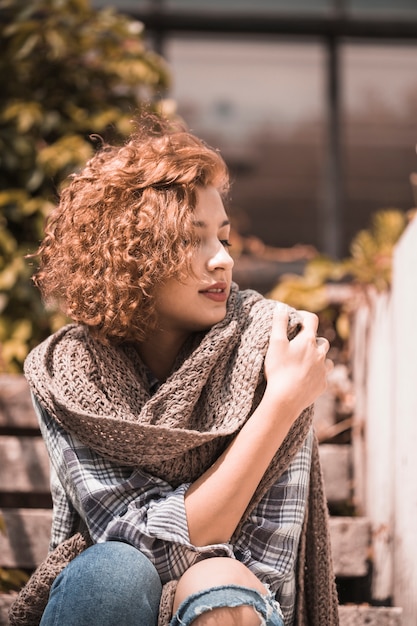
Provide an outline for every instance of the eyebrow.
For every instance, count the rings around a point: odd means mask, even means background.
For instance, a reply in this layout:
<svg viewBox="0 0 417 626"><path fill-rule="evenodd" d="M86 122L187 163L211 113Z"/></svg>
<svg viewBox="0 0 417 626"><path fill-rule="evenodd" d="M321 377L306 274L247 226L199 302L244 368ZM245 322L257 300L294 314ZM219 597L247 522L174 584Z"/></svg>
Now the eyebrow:
<svg viewBox="0 0 417 626"><path fill-rule="evenodd" d="M197 221L193 221L193 225L200 228L206 228L208 227L207 223L201 220L195 220ZM230 221L227 219L226 218L219 226L219 228L222 228L226 226L230 225Z"/></svg>

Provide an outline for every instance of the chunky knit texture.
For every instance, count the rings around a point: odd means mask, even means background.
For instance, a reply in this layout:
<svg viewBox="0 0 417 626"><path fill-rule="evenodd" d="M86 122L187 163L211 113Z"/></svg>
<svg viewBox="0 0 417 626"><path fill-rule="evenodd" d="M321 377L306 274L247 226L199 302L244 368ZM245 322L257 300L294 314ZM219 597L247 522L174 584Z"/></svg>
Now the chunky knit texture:
<svg viewBox="0 0 417 626"><path fill-rule="evenodd" d="M275 303L250 290L241 292L233 285L225 319L207 332L192 336L179 355L172 374L154 395L150 395L144 366L132 345L104 346L92 338L87 328L74 325L66 326L33 351L26 361L25 372L31 388L44 407L67 430L75 434L83 443L110 460L123 465L139 466L175 487L184 482L193 481L205 471L222 452L250 416L261 399L264 388L263 363L268 345ZM325 501L316 441L315 440L308 507L298 558L297 626L336 626L338 622L337 599L332 568ZM10 609L11 625L38 624L48 598L47 591L57 573L75 556L89 545L89 538L79 533L56 548L38 569ZM302 413L292 427L260 483L234 535L239 535L241 525L268 489L288 466L303 443L311 425L312 411L310 407ZM175 582L165 586L160 609L160 626L168 625ZM289 338L298 331L296 311L290 314Z"/></svg>

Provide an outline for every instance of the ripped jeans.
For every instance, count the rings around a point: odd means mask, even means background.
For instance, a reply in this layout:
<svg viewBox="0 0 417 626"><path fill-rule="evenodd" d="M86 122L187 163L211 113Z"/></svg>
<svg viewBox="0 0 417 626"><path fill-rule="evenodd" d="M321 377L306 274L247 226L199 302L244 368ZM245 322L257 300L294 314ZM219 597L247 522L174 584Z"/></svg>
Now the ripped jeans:
<svg viewBox="0 0 417 626"><path fill-rule="evenodd" d="M76 557L57 577L52 585L48 602L39 626L131 626L157 626L160 600L162 587L158 573L148 558L135 548L127 544L115 541L93 545ZM218 607L253 606L260 617L260 625L269 626L283 626L279 604L268 594L264 595L252 589L231 585L214 587L186 598L171 621L171 626L188 625L200 614Z"/></svg>
<svg viewBox="0 0 417 626"><path fill-rule="evenodd" d="M273 597L269 591L264 595L254 589L235 585L224 585L217 587L213 587L191 595L185 599L170 622L170 626L188 626L200 615L216 608L225 607L234 607L246 605L252 606L259 617L260 621L260 626L285 626L279 604Z"/></svg>

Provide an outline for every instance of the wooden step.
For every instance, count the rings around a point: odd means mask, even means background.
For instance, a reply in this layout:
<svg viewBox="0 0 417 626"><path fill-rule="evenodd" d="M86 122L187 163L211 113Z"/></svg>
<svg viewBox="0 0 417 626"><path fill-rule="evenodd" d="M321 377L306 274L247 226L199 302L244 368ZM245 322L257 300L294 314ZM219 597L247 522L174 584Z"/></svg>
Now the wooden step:
<svg viewBox="0 0 417 626"><path fill-rule="evenodd" d="M18 429L22 430L29 429L31 430L39 428L37 418L32 403L28 383L23 375L10 375L2 374L0 377L0 431L11 429Z"/></svg>
<svg viewBox="0 0 417 626"><path fill-rule="evenodd" d="M2 460L2 465L0 473L0 493L48 493L50 489L49 484L50 473L48 456L45 445L41 437L32 437L2 436L0 439L0 457Z"/></svg>
<svg viewBox="0 0 417 626"><path fill-rule="evenodd" d="M22 375L0 375L0 458L5 461L0 466L0 492L10 492L14 490L23 493L31 491L36 493L49 491L49 466L45 447L41 439L37 419L31 401L28 383ZM351 449L349 445L320 444L320 450L327 500L332 504L350 500L352 483L351 468Z"/></svg>
<svg viewBox="0 0 417 626"><path fill-rule="evenodd" d="M336 577L362 577L367 575L369 570L370 549L371 541L370 524L366 518L358 517L331 517L329 521L334 569Z"/></svg>
<svg viewBox="0 0 417 626"><path fill-rule="evenodd" d="M22 567L30 570L37 566L47 554L52 514L50 506L49 465L45 444L41 438L36 416L31 402L28 385L23 376L0 376L0 511L4 516L8 533L7 537L0 534L0 567ZM367 519L350 517L330 517L330 527L335 575L341 578L363 577L369 574L370 550L370 529ZM351 449L349 445L321 444L319 448L324 478L326 496L330 506L351 502L352 482L352 468ZM400 610L362 606L342 606L340 610L341 626L362 625L401 626ZM12 596L0 595L0 624L7 624L7 612Z"/></svg>
<svg viewBox="0 0 417 626"><path fill-rule="evenodd" d="M397 607L373 607L365 605L343 605L339 607L340 626L403 626L402 615L402 609Z"/></svg>
<svg viewBox="0 0 417 626"><path fill-rule="evenodd" d="M350 503L352 496L352 453L351 446L347 444L320 444L319 449L320 459L322 467L326 498L330 505L339 504L343 502Z"/></svg>
<svg viewBox="0 0 417 626"><path fill-rule="evenodd" d="M4 518L7 530L7 536L0 535L0 566L7 567L21 567L30 568L35 567L45 556L48 550L52 511L43 509L2 509L0 512ZM369 547L370 535L368 522L365 518L333 517L330 521L330 529L335 572L337 576L348 577L363 576L367 574L368 570Z"/></svg>
<svg viewBox="0 0 417 626"><path fill-rule="evenodd" d="M361 606L352 605L352 606L339 606L340 626L405 626L402 622L402 609L396 608ZM0 626L6 626L8 623L8 610L15 596L14 594L0 594Z"/></svg>
<svg viewBox="0 0 417 626"><path fill-rule="evenodd" d="M28 436L2 435L0 439L0 456L2 463L0 474L0 493L31 493L49 493L49 463L45 445L40 436ZM349 445L341 445L323 444L319 447L327 500L331 504L351 500L351 449Z"/></svg>
<svg viewBox="0 0 417 626"><path fill-rule="evenodd" d="M52 518L52 510L40 509L1 509L0 513L5 521L7 535L0 534L0 567L34 569L45 557L48 551Z"/></svg>

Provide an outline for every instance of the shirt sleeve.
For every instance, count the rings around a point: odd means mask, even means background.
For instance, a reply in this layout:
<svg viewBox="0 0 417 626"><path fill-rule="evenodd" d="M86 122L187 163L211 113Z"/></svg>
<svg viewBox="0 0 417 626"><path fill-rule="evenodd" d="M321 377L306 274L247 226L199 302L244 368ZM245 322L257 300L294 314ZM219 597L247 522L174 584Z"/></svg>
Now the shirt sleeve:
<svg viewBox="0 0 417 626"><path fill-rule="evenodd" d="M163 583L179 577L197 560L211 556L226 556L235 558L232 546L226 543L197 547L190 543L184 499L189 484L184 484L174 489L165 481L136 468L120 466L106 459L83 444L61 427L35 399L34 404L39 418L41 430L51 459L53 481L52 485L54 502L53 544L70 534L74 524L73 514L78 514L86 525L94 543L116 540L128 543L138 548L155 564Z"/></svg>
<svg viewBox="0 0 417 626"><path fill-rule="evenodd" d="M79 529L80 517L66 493L59 479L53 466L51 466L51 472L50 485L53 504L53 515L49 550L51 551L63 541L73 535Z"/></svg>

